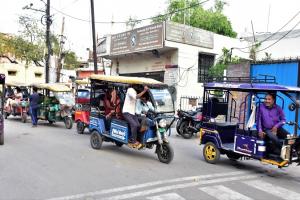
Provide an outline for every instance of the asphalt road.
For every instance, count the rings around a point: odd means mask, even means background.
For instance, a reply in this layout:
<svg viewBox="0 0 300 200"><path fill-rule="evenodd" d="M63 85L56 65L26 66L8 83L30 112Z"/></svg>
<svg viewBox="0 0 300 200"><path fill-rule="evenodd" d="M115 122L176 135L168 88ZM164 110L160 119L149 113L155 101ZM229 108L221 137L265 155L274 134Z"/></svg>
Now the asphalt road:
<svg viewBox="0 0 300 200"><path fill-rule="evenodd" d="M63 123L58 123L51 125L45 122L39 122L38 128L31 128L30 123L22 124L19 119L9 118L5 123L5 145L0 147L0 199L6 200L15 199L86 199L90 200L97 199L117 200L124 199L166 200L233 199L300 199L300 168L294 165L287 168L279 169L275 166L265 165L257 161L250 160L234 162L229 160L224 155L218 164L214 165L206 163L202 156L202 147L198 145L198 138L186 140L173 133L170 140L175 152L174 159L170 164L164 164L159 162L153 150L132 150L125 146L120 148L111 143L103 143L102 150L95 150L90 147L89 134L79 135L74 128L70 130L65 129Z"/></svg>

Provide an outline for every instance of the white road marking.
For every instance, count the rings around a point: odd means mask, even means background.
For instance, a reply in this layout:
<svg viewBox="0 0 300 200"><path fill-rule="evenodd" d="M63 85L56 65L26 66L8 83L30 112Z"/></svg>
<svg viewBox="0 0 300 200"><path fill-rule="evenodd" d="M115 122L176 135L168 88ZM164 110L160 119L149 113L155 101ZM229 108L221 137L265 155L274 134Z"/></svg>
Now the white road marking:
<svg viewBox="0 0 300 200"><path fill-rule="evenodd" d="M54 198L48 199L49 200L70 200L83 198L96 196L99 195L114 193L118 192L122 192L130 190L148 187L155 186L163 184L180 182L185 181L197 181L201 179L205 179L221 177L226 176L235 176L245 174L245 172L230 172L226 173L221 173L206 175L195 176L178 178L166 180L150 182L141 184L128 186L110 189L108 189L92 192L85 193L67 196Z"/></svg>
<svg viewBox="0 0 300 200"><path fill-rule="evenodd" d="M169 193L167 194L160 195L158 196L148 197L145 199L152 200L184 200L186 199L182 197L176 193Z"/></svg>
<svg viewBox="0 0 300 200"><path fill-rule="evenodd" d="M264 181L258 180L251 180L253 181L242 182L244 183L259 190L263 191L272 195L279 197L283 199L290 200L300 200L300 193L295 192L278 186L268 183Z"/></svg>
<svg viewBox="0 0 300 200"><path fill-rule="evenodd" d="M199 190L200 190L210 195L211 196L215 197L216 199L223 200L252 200L252 198L250 198L231 189L221 185L217 185L215 186L211 186L199 188Z"/></svg>
<svg viewBox="0 0 300 200"><path fill-rule="evenodd" d="M152 194L159 193L172 190L180 189L197 186L202 185L217 183L224 182L234 181L250 179L258 178L258 176L256 175L250 175L246 176L231 177L221 178L217 178L210 180L200 180L196 182L194 182L179 184L167 186L164 186L152 189L136 192L124 194L122 195L118 195L106 198L102 198L102 200L120 200L133 198L141 196L151 195Z"/></svg>

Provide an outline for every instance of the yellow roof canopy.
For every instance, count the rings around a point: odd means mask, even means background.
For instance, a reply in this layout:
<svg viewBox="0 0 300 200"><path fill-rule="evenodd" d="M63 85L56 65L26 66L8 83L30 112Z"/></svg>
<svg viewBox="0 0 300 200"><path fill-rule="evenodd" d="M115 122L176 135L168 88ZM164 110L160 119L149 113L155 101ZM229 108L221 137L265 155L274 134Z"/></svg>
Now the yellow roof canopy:
<svg viewBox="0 0 300 200"><path fill-rule="evenodd" d="M90 79L93 80L105 81L119 83L134 84L151 85L166 85L166 84L156 80L149 78L136 77L120 76L115 76L101 75L97 75L93 74L95 75L91 75Z"/></svg>
<svg viewBox="0 0 300 200"><path fill-rule="evenodd" d="M21 82L13 81L9 81L5 83L7 86L18 87L22 87L22 86L26 87L29 85Z"/></svg>
<svg viewBox="0 0 300 200"><path fill-rule="evenodd" d="M72 90L63 83L41 83L39 84L32 84L32 86L37 88L40 89L45 89L55 92L69 92Z"/></svg>
<svg viewBox="0 0 300 200"><path fill-rule="evenodd" d="M89 80L87 79L77 79L79 80L75 80L75 83L79 85L84 85L89 84Z"/></svg>

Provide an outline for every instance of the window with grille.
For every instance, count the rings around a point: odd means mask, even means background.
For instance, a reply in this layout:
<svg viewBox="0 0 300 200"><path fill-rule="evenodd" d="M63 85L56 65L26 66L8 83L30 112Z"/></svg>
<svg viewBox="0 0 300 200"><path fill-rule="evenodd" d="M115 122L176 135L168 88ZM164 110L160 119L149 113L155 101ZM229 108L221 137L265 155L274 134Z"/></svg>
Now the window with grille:
<svg viewBox="0 0 300 200"><path fill-rule="evenodd" d="M203 82L205 77L208 75L209 68L213 66L214 65L214 61L215 57L214 55L205 54L201 53L199 53L198 58L198 82Z"/></svg>

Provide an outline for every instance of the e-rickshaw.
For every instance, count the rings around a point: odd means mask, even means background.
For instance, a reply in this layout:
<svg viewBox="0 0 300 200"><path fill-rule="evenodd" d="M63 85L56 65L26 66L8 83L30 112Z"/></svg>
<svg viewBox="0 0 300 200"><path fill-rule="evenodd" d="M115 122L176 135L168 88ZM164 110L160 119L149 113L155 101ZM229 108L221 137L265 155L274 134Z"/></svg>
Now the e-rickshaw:
<svg viewBox="0 0 300 200"><path fill-rule="evenodd" d="M76 87L75 100L75 121L76 125L77 133L82 134L84 133L85 128L89 126L90 121L90 87L89 80L87 79L82 79L80 80L75 80Z"/></svg>
<svg viewBox="0 0 300 200"><path fill-rule="evenodd" d="M5 76L4 74L0 74L0 83L1 87L0 100L1 101L0 104L0 145L3 145L4 143L4 115L3 117L4 113L4 108L5 92Z"/></svg>
<svg viewBox="0 0 300 200"><path fill-rule="evenodd" d="M4 118L7 119L7 117L11 115L14 116L20 116L23 123L26 123L29 110L29 86L24 83L10 81L6 83L5 93L6 97L6 101L8 101L10 99L14 99L15 102L17 97L15 95L17 92L18 89L22 95L22 96L19 100L18 98L18 102L12 104L11 107L5 106L4 109Z"/></svg>
<svg viewBox="0 0 300 200"><path fill-rule="evenodd" d="M171 133L170 127L175 120L174 113L174 104L170 93L169 93L167 85L153 79L147 78L142 78L119 76L91 75L90 79L91 83L91 110L89 130L91 133L90 142L93 149L101 149L103 141L107 142L111 142L120 147L124 144L133 149L129 142L131 135L129 124L122 118L117 118L113 117L108 122L104 113L105 109L102 102L105 96L105 93L110 89L115 89L118 97L120 98L120 103L122 108L126 95L127 89L131 87L139 87L142 89L145 85L150 88L147 92L151 102L154 106L155 110L147 113L148 128L139 139L140 133L138 133L139 142L142 144L142 148L135 148L136 149L143 149L156 147L155 151L160 162L169 163L172 161L174 155L173 150L168 140L168 136L167 132Z"/></svg>
<svg viewBox="0 0 300 200"><path fill-rule="evenodd" d="M70 88L65 85L61 83L43 83L39 84L33 84L32 87L38 88L38 93L41 98L39 106L38 115L38 119L47 120L50 124L54 123L58 121L64 121L66 129L71 129L73 124L71 112L72 108L75 104L73 95Z"/></svg>
<svg viewBox="0 0 300 200"><path fill-rule="evenodd" d="M229 159L236 160L240 158L261 160L262 162L278 166L279 168L288 166L294 162L300 163L300 141L298 133L299 126L300 88L296 87L291 87L277 84L275 79L266 77L261 79L256 77L252 78L240 78L228 77L224 80L220 81L213 81L204 83L203 114L204 121L200 130L200 144L204 144L203 151L204 159L209 163L213 164L218 162L221 154L226 154ZM284 129L288 130L289 134L285 138L281 138L282 148L274 149L274 145L270 139L259 137L258 131L256 126L258 113L267 93L271 93L276 95L276 104L284 108L290 108L285 114L289 118L283 127Z"/></svg>

